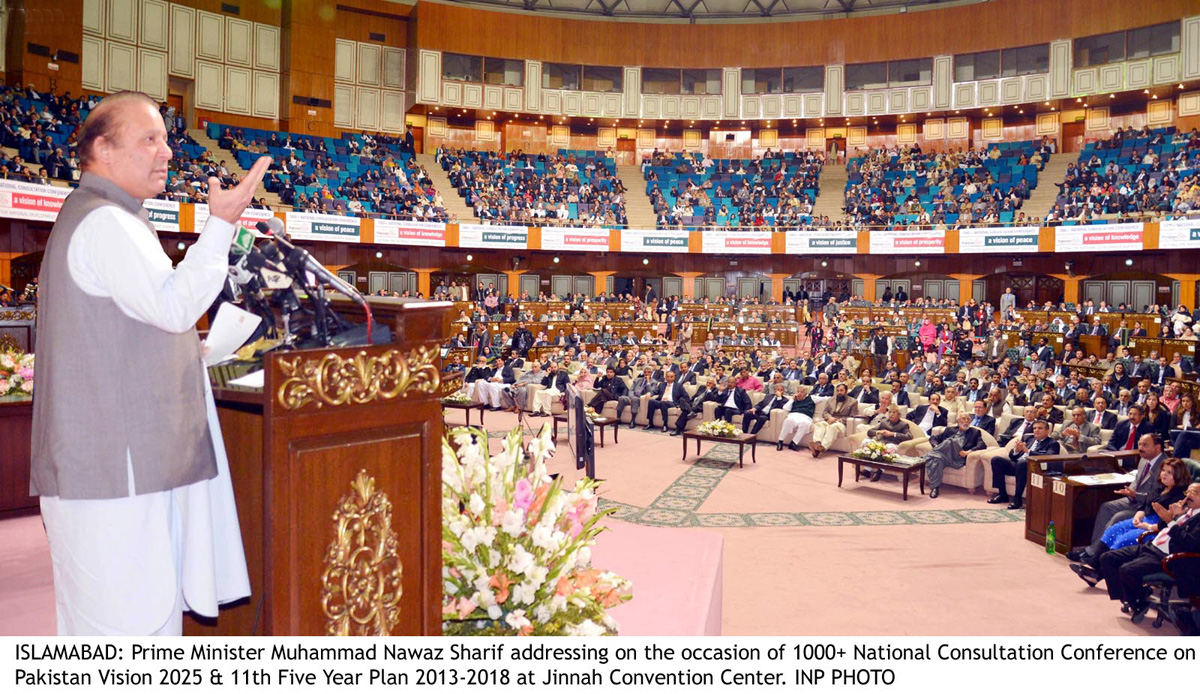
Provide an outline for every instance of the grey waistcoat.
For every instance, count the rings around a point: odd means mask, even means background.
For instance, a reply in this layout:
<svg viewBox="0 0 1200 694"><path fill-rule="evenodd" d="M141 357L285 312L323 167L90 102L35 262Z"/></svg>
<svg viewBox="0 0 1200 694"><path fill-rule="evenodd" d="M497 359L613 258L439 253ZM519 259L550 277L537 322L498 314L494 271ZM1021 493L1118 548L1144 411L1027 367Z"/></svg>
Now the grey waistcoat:
<svg viewBox="0 0 1200 694"><path fill-rule="evenodd" d="M72 279L68 264L68 248L75 233L89 213L103 206L116 206L141 218L148 234L156 234L141 203L106 179L85 172L78 188L66 198L49 238L40 271L36 385L33 412L31 494L69 499L109 499L129 496L127 457L132 461L137 495L162 491L216 477L216 463L206 416L200 346L195 329L175 335L126 316L111 298L89 296Z"/></svg>

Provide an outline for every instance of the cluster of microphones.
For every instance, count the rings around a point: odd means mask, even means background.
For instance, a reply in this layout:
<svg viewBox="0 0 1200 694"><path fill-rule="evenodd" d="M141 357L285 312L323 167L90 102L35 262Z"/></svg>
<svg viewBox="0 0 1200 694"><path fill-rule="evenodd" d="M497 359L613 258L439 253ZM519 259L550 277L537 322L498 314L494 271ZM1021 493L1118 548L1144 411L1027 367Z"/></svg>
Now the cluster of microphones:
<svg viewBox="0 0 1200 694"><path fill-rule="evenodd" d="M276 305L283 309L285 318L289 312L298 308L300 303L294 290L301 290L314 300L318 316L324 313L324 285L328 286L360 305L367 314L367 339L370 343L371 321L370 308L362 294L354 287L326 268L306 250L293 244L286 234L282 220L276 217L255 224L258 233L238 224L230 250L228 279L223 295L224 299L234 302L244 301L251 310L263 317L268 324L274 324L274 317L266 299L266 292L270 290L279 297L287 297L276 301Z"/></svg>

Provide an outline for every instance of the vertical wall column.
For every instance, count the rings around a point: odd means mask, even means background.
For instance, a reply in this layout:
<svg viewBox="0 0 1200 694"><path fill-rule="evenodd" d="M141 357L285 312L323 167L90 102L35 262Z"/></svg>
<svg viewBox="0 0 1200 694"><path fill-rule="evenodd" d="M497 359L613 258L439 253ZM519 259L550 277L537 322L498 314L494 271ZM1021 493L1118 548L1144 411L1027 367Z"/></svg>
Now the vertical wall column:
<svg viewBox="0 0 1200 694"><path fill-rule="evenodd" d="M413 268L413 271L417 274L418 282L417 290L426 298L430 298L432 290L431 279L431 274L440 268L433 268Z"/></svg>
<svg viewBox="0 0 1200 694"><path fill-rule="evenodd" d="M768 275L771 280L771 296L774 301L781 303L783 302L783 281L789 277L791 277L791 273L773 273Z"/></svg>
<svg viewBox="0 0 1200 694"><path fill-rule="evenodd" d="M933 57L933 68L932 85L933 89L932 100L934 109L951 109L953 84L953 57L948 55Z"/></svg>
<svg viewBox="0 0 1200 694"><path fill-rule="evenodd" d="M827 65L825 69L825 106L824 115L829 116L837 116L843 114L844 90L844 65Z"/></svg>
<svg viewBox="0 0 1200 694"><path fill-rule="evenodd" d="M964 305L973 298L973 284L975 280L979 279L982 275L966 274L951 274L950 276L958 281L959 293L957 300L960 305Z"/></svg>
<svg viewBox="0 0 1200 694"><path fill-rule="evenodd" d="M876 282L882 275L858 273L856 276L862 279L864 284L863 293L863 299L869 302L873 302L877 300Z"/></svg>
<svg viewBox="0 0 1200 694"><path fill-rule="evenodd" d="M1084 278L1076 276L1074 277L1063 274L1054 274L1050 276L1063 280L1064 286L1064 294L1063 301L1078 305L1080 298L1080 291L1082 282Z"/></svg>
<svg viewBox="0 0 1200 694"><path fill-rule="evenodd" d="M691 300L695 298L695 279L705 273L697 272L677 272L676 274L683 278L683 299Z"/></svg>
<svg viewBox="0 0 1200 694"><path fill-rule="evenodd" d="M1050 42L1050 80L1049 97L1054 98L1064 98L1069 96L1071 92L1072 72L1072 43L1070 39Z"/></svg>

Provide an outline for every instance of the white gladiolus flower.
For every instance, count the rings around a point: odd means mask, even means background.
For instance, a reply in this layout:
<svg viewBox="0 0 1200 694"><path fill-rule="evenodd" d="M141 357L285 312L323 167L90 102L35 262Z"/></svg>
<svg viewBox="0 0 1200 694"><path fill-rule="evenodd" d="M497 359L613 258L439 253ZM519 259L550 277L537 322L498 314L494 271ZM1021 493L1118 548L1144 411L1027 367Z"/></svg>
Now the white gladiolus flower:
<svg viewBox="0 0 1200 694"><path fill-rule="evenodd" d="M585 620L570 630L571 635L580 636L603 636L606 632L603 626L597 624L591 620Z"/></svg>
<svg viewBox="0 0 1200 694"><path fill-rule="evenodd" d="M524 529L525 525L524 520L524 512L519 509L510 509L503 515L501 523L501 530L510 536L515 537L519 536Z"/></svg>
<svg viewBox="0 0 1200 694"><path fill-rule="evenodd" d="M551 527L544 523L539 523L533 529L531 533L531 541L535 547L548 550L553 549L553 531Z"/></svg>
<svg viewBox="0 0 1200 694"><path fill-rule="evenodd" d="M531 604L536 598L536 589L532 586L526 583L516 585L512 590L512 594L510 599L519 604Z"/></svg>
<svg viewBox="0 0 1200 694"><path fill-rule="evenodd" d="M534 557L520 545L516 545L513 549L512 555L506 568L515 573L523 574L534 565Z"/></svg>
<svg viewBox="0 0 1200 694"><path fill-rule="evenodd" d="M471 513L477 516L481 515L485 508L485 504L480 495L476 493L472 493L470 497L468 506Z"/></svg>
<svg viewBox="0 0 1200 694"><path fill-rule="evenodd" d="M505 616L505 621L509 626L518 631L525 627L531 626L530 620L524 616L525 612L524 610L516 610Z"/></svg>
<svg viewBox="0 0 1200 694"><path fill-rule="evenodd" d="M490 619L497 620L501 617L503 613L501 608L496 605L492 605L487 608L487 612Z"/></svg>
<svg viewBox="0 0 1200 694"><path fill-rule="evenodd" d="M590 567L591 563L591 549L587 546L583 546L576 552L575 563L576 567L581 569Z"/></svg>
<svg viewBox="0 0 1200 694"><path fill-rule="evenodd" d="M534 610L534 619L538 622L546 622L550 620L551 614L549 607L545 605L539 605Z"/></svg>

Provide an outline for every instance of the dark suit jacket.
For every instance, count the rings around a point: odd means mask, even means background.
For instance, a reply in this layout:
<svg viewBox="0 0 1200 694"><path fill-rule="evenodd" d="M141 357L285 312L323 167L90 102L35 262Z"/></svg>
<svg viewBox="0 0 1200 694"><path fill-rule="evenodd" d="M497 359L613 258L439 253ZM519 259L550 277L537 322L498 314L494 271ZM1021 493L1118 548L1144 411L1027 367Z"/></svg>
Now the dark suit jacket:
<svg viewBox="0 0 1200 694"><path fill-rule="evenodd" d="M610 380L605 376L597 380L594 385L595 390L602 390L606 388L615 396L618 397L628 394L628 388L622 378L615 376Z"/></svg>
<svg viewBox="0 0 1200 694"><path fill-rule="evenodd" d="M745 412L753 407L750 397L745 390L739 387L732 388L736 409L740 412ZM718 406L724 406L728 399L730 394L728 390L723 391L719 391L719 395L716 400Z"/></svg>
<svg viewBox="0 0 1200 694"><path fill-rule="evenodd" d="M1106 410L1101 417L1100 429L1105 430L1111 430L1117 425L1117 415L1110 410ZM1087 412L1086 417L1089 422L1094 422L1096 413L1094 409L1089 409Z"/></svg>
<svg viewBox="0 0 1200 694"><path fill-rule="evenodd" d="M1118 423L1115 427L1112 435L1108 443L1103 450L1114 451L1125 450L1125 445L1130 436L1131 424L1130 420L1126 420ZM1134 438L1136 449L1136 442L1141 436L1152 431L1149 423L1144 420L1138 425L1136 434Z"/></svg>
<svg viewBox="0 0 1200 694"><path fill-rule="evenodd" d="M782 409L788 399L786 395L781 398L778 398L772 394L761 399L759 403L755 407L755 414L759 416L769 414L770 411L776 409Z"/></svg>
<svg viewBox="0 0 1200 694"><path fill-rule="evenodd" d="M899 406L907 407L911 405L911 400L908 391L902 389L897 393L893 393L893 403Z"/></svg>
<svg viewBox="0 0 1200 694"><path fill-rule="evenodd" d="M564 370L561 369L553 374L547 373L543 378L541 384L546 387L553 387L559 391L565 393L569 380L569 374Z"/></svg>
<svg viewBox="0 0 1200 694"><path fill-rule="evenodd" d="M925 417L929 407L928 405L921 405L909 412L907 419L919 425ZM939 412L934 418L932 427L946 426L947 422L947 412L945 407L939 407Z"/></svg>
<svg viewBox="0 0 1200 694"><path fill-rule="evenodd" d="M977 426L987 432L994 437L995 433L996 419L989 415L985 415L980 418L980 422ZM972 422L975 415L972 412Z"/></svg>
<svg viewBox="0 0 1200 694"><path fill-rule="evenodd" d="M871 387L859 402L866 404L871 404L878 405L879 401L879 389ZM860 385L854 388L849 394L852 399L859 400L859 397L864 388Z"/></svg>
<svg viewBox="0 0 1200 694"><path fill-rule="evenodd" d="M672 389L672 400L676 405L682 409L691 409L691 401L683 385L677 381L671 385ZM667 385L664 381L662 389L661 387L656 394L652 395L652 400L662 400L666 390Z"/></svg>
<svg viewBox="0 0 1200 694"><path fill-rule="evenodd" d="M984 443L980 431L976 428L972 427L967 430L964 436L964 440L962 450L974 451L984 448ZM952 437L958 429L957 426L947 426L941 433L931 437L931 443L935 446L939 445Z"/></svg>
<svg viewBox="0 0 1200 694"><path fill-rule="evenodd" d="M1011 421L1008 427L1002 435L997 439L1001 445L1005 445L1014 438L1018 429L1026 420L1022 417ZM1032 435L1032 426L1026 426L1022 434L1022 438L1026 438Z"/></svg>
<svg viewBox="0 0 1200 694"><path fill-rule="evenodd" d="M811 396L828 397L833 396L835 389L833 383L828 383L824 386L816 386L812 388Z"/></svg>
<svg viewBox="0 0 1200 694"><path fill-rule="evenodd" d="M1023 439L1028 447L1028 455L1032 456L1039 455L1056 455L1060 453L1060 446L1058 442L1048 436L1039 443L1034 437L1030 436ZM1015 461L1019 460L1024 454L1018 453L1015 448L1009 452L1010 460Z"/></svg>

